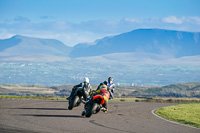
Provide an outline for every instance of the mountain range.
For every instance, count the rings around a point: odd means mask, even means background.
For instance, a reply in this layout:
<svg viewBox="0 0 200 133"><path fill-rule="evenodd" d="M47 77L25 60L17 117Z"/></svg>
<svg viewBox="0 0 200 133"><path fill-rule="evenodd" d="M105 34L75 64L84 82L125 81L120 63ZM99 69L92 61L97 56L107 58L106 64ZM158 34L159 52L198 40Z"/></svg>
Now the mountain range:
<svg viewBox="0 0 200 133"><path fill-rule="evenodd" d="M85 43L79 44L74 47L73 48L71 53L70 54L71 57L81 57L94 56L113 53L125 53L129 52L144 53L149 53L168 56L179 58L179 57L188 56L200 55L200 33L187 32L179 31L166 30L156 29L140 29L114 36L108 37L95 41L94 45L92 45Z"/></svg>
<svg viewBox="0 0 200 133"><path fill-rule="evenodd" d="M46 60L50 59L53 60L61 60L59 59L64 58L68 57L70 50L71 52L71 47L66 46L66 45L59 41L54 39L44 39L28 37L23 36L19 35L16 35L11 38L7 39L0 40L0 59L3 60L24 60L28 61L41 60L41 59Z"/></svg>
<svg viewBox="0 0 200 133"><path fill-rule="evenodd" d="M114 59L120 59L128 61L132 61L132 59L139 59L150 58L155 60L159 60L171 58L181 58L187 56L192 56L192 57L200 55L200 32L189 32L168 30L158 29L140 29L113 36L106 37L95 41L94 43L82 43L78 44L73 47L70 47L57 40L53 39L46 39L27 37L19 35L14 36L8 39L0 39L0 60L12 60L39 61L44 60L57 61L65 61L72 58L85 59L102 59L106 58L107 60Z"/></svg>

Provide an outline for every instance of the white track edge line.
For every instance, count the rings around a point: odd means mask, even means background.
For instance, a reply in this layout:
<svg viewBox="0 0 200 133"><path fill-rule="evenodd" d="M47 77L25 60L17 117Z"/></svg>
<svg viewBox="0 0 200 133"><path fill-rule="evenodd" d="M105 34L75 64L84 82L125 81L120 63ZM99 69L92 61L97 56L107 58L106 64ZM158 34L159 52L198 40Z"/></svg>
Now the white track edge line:
<svg viewBox="0 0 200 133"><path fill-rule="evenodd" d="M157 108L151 111L151 113L155 116L166 121L179 125L188 127L198 129L200 129L200 128L195 127L184 124L183 124L169 120L165 119L166 118L161 117L156 114L155 113L156 110L160 108Z"/></svg>

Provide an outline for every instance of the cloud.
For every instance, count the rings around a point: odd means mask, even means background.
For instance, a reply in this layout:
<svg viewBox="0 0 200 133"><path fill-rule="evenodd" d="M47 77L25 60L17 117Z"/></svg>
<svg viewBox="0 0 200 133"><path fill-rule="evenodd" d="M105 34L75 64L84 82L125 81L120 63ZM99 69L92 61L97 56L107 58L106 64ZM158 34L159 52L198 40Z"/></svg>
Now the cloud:
<svg viewBox="0 0 200 133"><path fill-rule="evenodd" d="M42 16L45 18L39 22L33 22L28 18L19 16L10 21L0 21L0 39L4 39L7 37L11 37L12 35L19 34L26 36L57 39L70 46L73 46L79 43L88 42L93 42L97 39L100 39L107 36L111 36L120 34L126 32L141 28L155 28L175 30L188 31L196 32L200 32L200 17L196 16L182 17L171 16L163 18L154 17L150 18L143 19L129 18L127 17L120 20L95 20L82 22L78 23L74 23L65 21L55 21L55 19L48 20L48 16Z"/></svg>
<svg viewBox="0 0 200 133"><path fill-rule="evenodd" d="M18 16L14 18L14 21L21 22L30 22L31 20L25 17L19 16Z"/></svg>
<svg viewBox="0 0 200 133"><path fill-rule="evenodd" d="M138 19L130 18L125 18L124 20L128 22L139 23L143 22L142 21Z"/></svg>
<svg viewBox="0 0 200 133"><path fill-rule="evenodd" d="M164 22L178 24L182 24L183 20L182 22L182 19L179 19L175 16L170 16L162 19Z"/></svg>
<svg viewBox="0 0 200 133"><path fill-rule="evenodd" d="M40 19L46 20L50 19L54 19L54 17L52 16L40 16Z"/></svg>
<svg viewBox="0 0 200 133"><path fill-rule="evenodd" d="M166 17L162 19L163 22L177 24L182 24L186 23L195 24L200 24L200 17L196 16L192 16L186 17L185 16L178 18L175 16L168 16L170 17Z"/></svg>
<svg viewBox="0 0 200 133"><path fill-rule="evenodd" d="M199 24L200 26L200 17L188 17L187 21L191 23Z"/></svg>

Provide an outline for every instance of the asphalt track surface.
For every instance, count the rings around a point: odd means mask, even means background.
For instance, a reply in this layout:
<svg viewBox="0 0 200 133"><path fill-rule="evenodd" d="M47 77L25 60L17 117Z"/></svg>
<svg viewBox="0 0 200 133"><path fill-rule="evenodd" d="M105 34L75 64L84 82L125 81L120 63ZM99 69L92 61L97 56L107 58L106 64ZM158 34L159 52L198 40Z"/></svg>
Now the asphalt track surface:
<svg viewBox="0 0 200 133"><path fill-rule="evenodd" d="M109 102L109 110L106 114L102 112L93 115L89 118L82 117L81 113L83 109L83 105L75 108L72 111L67 109L68 104L67 101L41 100L31 100L9 99L0 99L0 133L94 133L157 133L200 133L200 129L194 128L189 127L177 124L166 121L157 117L151 113L152 110L158 108L165 106L174 105L167 103L145 103L139 102L135 103L123 102Z"/></svg>

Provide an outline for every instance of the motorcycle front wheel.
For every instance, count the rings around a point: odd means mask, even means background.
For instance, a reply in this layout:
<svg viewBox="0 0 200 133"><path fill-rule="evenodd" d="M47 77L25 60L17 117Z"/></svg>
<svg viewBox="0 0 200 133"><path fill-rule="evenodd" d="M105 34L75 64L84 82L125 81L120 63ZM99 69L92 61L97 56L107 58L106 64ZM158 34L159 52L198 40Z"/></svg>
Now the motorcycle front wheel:
<svg viewBox="0 0 200 133"><path fill-rule="evenodd" d="M69 104L68 109L70 110L74 109L73 108L77 103L79 99L78 95L77 97L76 95L71 101L70 103L69 101Z"/></svg>

